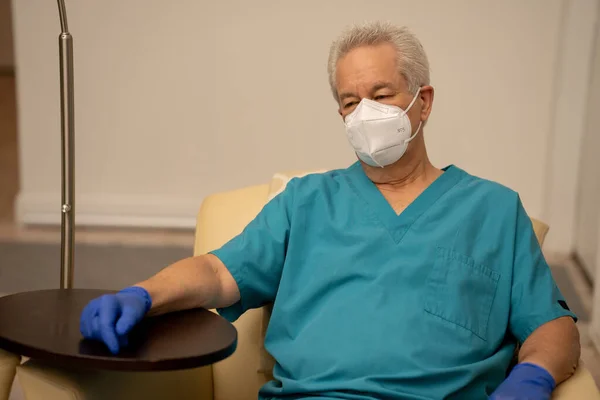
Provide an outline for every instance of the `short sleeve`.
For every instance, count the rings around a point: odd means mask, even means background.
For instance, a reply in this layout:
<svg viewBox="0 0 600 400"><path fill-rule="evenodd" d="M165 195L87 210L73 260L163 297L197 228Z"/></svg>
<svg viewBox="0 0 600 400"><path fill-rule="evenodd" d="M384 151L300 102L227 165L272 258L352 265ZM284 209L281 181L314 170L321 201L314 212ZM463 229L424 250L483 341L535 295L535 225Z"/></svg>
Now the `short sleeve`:
<svg viewBox="0 0 600 400"><path fill-rule="evenodd" d="M543 255L533 229L532 223L519 198L517 206L514 247L513 276L511 292L511 300L509 326L511 332L522 344L529 335L540 326L557 318L570 315L576 322L576 315L570 311L566 302L555 282L550 269Z"/></svg>
<svg viewBox="0 0 600 400"><path fill-rule="evenodd" d="M237 303L225 308L218 309L219 314L233 322L249 309L256 308L273 301L278 288L285 259L291 221L291 212L293 200L293 181L291 181L284 191L267 203L260 212L246 227L243 231L220 248L211 252L220 259L232 275L238 286L240 293L240 299Z"/></svg>

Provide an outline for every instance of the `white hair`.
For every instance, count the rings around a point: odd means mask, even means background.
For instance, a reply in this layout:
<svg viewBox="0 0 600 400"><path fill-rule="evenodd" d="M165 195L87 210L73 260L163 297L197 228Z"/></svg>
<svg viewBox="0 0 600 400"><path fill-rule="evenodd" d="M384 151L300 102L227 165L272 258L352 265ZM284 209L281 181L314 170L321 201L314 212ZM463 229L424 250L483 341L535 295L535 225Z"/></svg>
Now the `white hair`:
<svg viewBox="0 0 600 400"><path fill-rule="evenodd" d="M354 26L347 30L336 40L331 44L328 63L328 71L329 81L334 98L338 102L338 96L336 86L336 70L338 61L353 49L364 46L369 46L387 43L394 45L397 51L397 65L400 73L406 81L411 94L415 94L418 88L430 84L429 63L424 48L416 36L407 27L398 27L388 22L377 21Z"/></svg>

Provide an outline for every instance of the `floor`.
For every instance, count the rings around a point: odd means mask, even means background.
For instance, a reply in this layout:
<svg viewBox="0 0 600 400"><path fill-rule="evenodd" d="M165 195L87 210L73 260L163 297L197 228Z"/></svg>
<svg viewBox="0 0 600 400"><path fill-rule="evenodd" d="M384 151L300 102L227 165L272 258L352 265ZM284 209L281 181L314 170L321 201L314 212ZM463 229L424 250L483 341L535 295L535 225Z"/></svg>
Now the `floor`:
<svg viewBox="0 0 600 400"><path fill-rule="evenodd" d="M17 133L14 76L0 75L0 236L0 240L29 242L56 243L60 241L60 231L55 227L28 227L18 226L15 222L13 203L19 187L18 176ZM78 228L76 238L78 243L162 246L167 245L191 246L193 242L193 231L165 230L90 228ZM581 300L581 306L591 313L592 299L592 290L573 261L569 257L549 255L547 260L554 265L559 265L567 271L577 294ZM589 326L586 320L577 324L581 333L582 359L592 373L600 387L600 356L592 344L588 332ZM15 400L24 399L18 387L15 387L10 399Z"/></svg>

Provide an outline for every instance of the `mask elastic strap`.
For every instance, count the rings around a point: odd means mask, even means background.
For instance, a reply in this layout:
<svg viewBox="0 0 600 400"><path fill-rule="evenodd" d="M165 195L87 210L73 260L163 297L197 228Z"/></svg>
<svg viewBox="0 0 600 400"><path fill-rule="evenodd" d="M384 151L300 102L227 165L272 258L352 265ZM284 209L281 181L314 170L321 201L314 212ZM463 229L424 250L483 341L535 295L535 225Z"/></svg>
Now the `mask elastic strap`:
<svg viewBox="0 0 600 400"><path fill-rule="evenodd" d="M404 112L406 115L411 108L417 99L421 89L421 87L419 87L412 100L407 108Z"/></svg>
<svg viewBox="0 0 600 400"><path fill-rule="evenodd" d="M420 120L419 125L415 133L409 138L405 141L405 143L409 143L411 141L416 137L420 130L422 125L422 120L421 122Z"/></svg>
<svg viewBox="0 0 600 400"><path fill-rule="evenodd" d="M421 87L419 87L413 98L413 99L407 108L404 113L406 114L410 109L413 105L418 97L419 93L420 93ZM409 143L411 141L416 137L420 130L422 125L422 121L420 121L419 124L419 126L414 134L409 138L405 141L405 143Z"/></svg>

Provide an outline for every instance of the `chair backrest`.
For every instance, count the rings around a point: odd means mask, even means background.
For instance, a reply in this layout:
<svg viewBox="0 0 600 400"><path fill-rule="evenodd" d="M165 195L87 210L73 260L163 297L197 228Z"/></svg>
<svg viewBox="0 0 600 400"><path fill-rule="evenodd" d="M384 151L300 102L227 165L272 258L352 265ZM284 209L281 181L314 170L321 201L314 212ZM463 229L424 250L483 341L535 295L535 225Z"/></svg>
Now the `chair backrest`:
<svg viewBox="0 0 600 400"><path fill-rule="evenodd" d="M540 247L543 246L544 241L547 234L549 230L549 226L543 222L534 218L530 218L533 226L534 232L538 241L540 245Z"/></svg>
<svg viewBox="0 0 600 400"><path fill-rule="evenodd" d="M261 361L262 325L263 317L262 310L250 310L240 317L234 324L238 332L238 342L236 351L232 356L212 366L213 388L213 400L255 400L259 389L269 378L259 371ZM260 212L268 197L269 185L265 184L208 196L203 202L198 213L194 251L195 255L205 254L210 251L218 248L243 230L246 225Z"/></svg>

